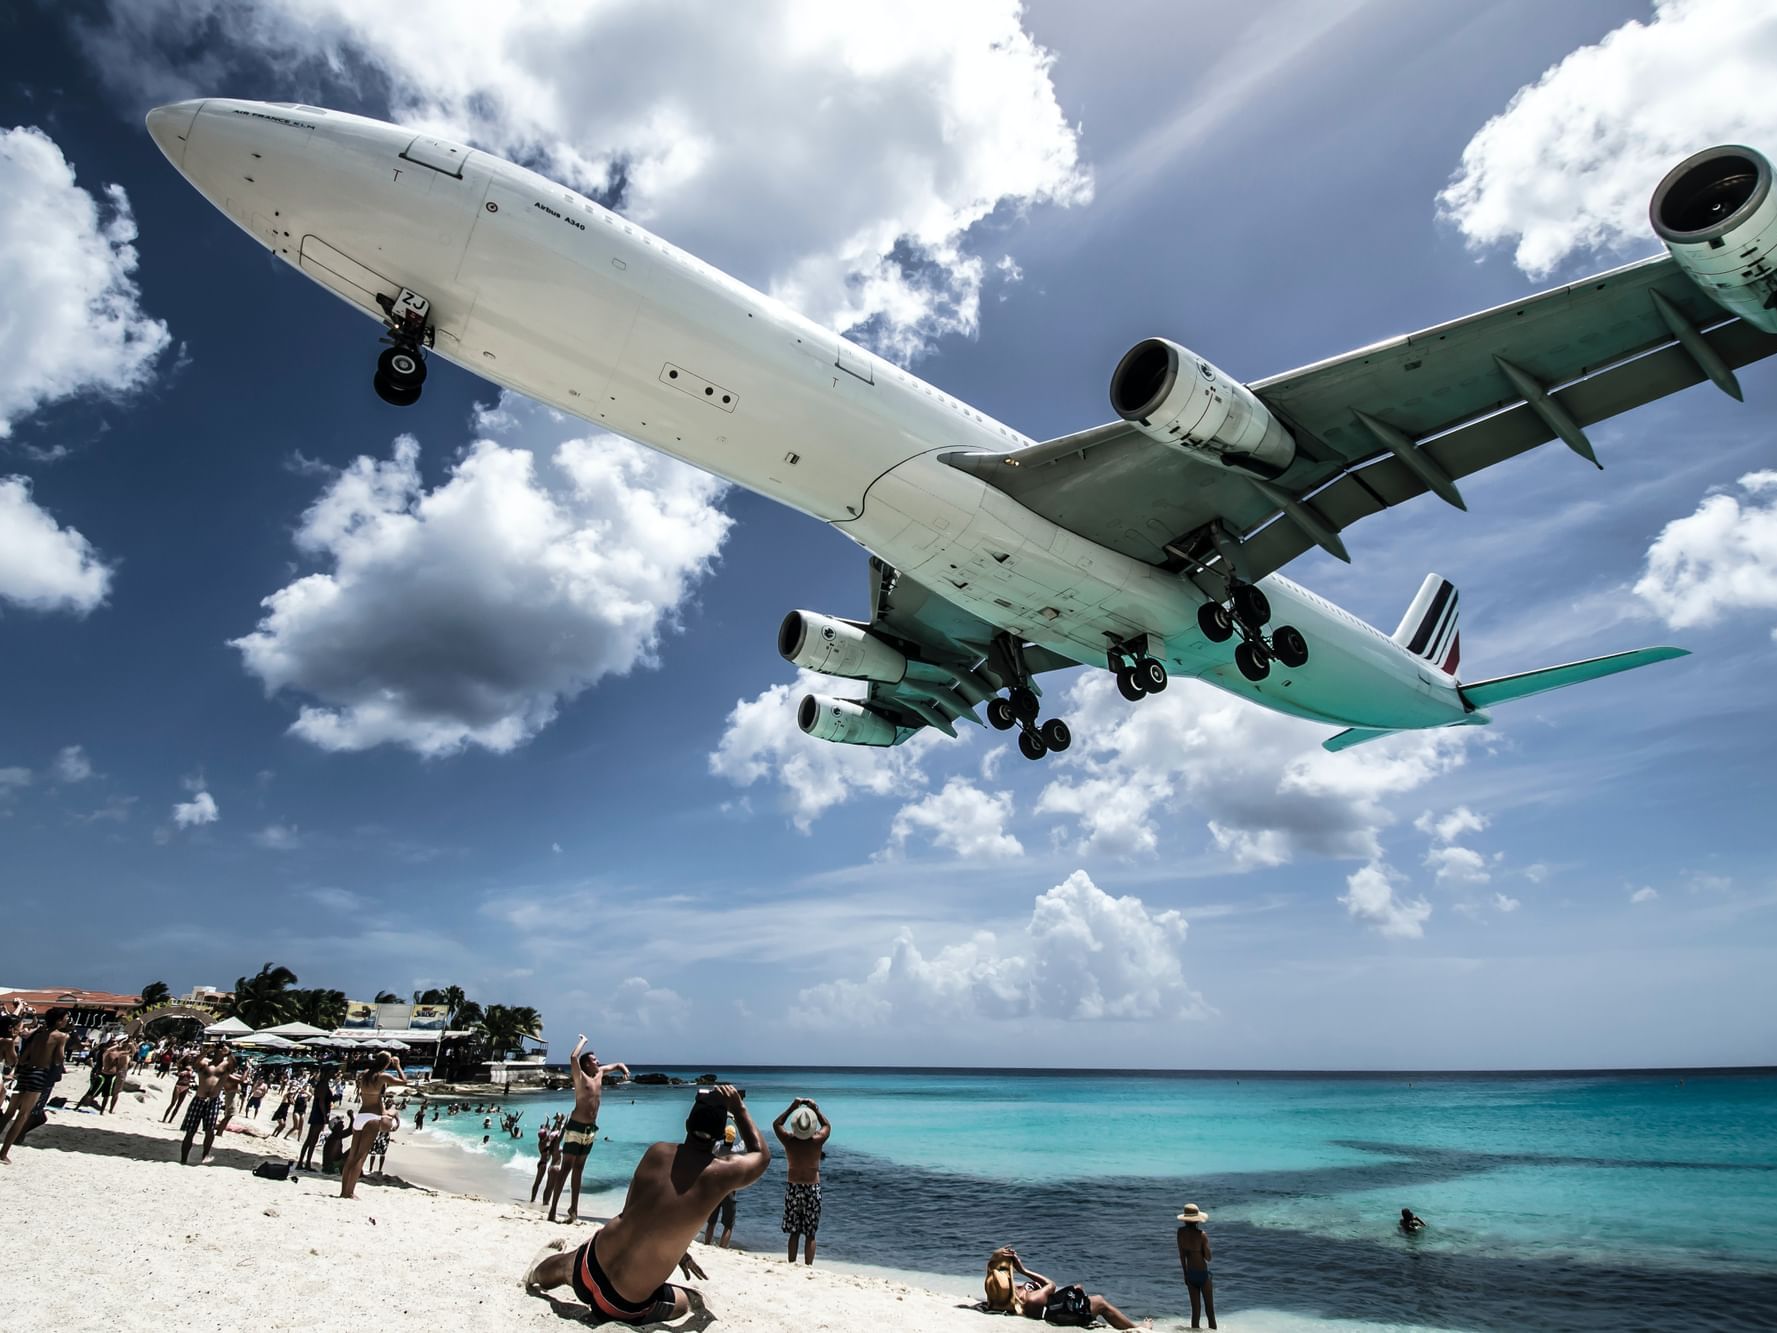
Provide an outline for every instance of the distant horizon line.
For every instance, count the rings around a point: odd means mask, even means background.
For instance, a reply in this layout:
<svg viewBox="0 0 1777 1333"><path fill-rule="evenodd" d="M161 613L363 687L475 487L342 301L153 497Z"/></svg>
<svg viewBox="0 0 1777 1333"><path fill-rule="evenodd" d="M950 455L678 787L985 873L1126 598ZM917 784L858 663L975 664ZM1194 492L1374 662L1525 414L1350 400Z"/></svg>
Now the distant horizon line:
<svg viewBox="0 0 1777 1333"><path fill-rule="evenodd" d="M878 1073L1020 1074L1062 1076L1289 1077L1389 1078L1408 1077L1525 1077L1663 1075L1752 1074L1777 1075L1777 1064L1684 1066L1584 1067L1535 1067L1480 1069L1423 1069L1401 1068L1341 1069L1311 1068L1171 1068L1046 1066L811 1064L764 1063L715 1065L715 1069L752 1072L803 1071ZM646 1072L712 1071L707 1061L636 1062L631 1067Z"/></svg>

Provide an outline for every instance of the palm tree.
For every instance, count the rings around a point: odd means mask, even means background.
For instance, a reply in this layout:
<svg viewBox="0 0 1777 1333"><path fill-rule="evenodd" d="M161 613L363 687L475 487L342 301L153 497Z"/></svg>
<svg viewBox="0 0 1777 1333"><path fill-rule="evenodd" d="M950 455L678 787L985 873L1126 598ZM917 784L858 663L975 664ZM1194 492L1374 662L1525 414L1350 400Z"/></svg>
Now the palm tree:
<svg viewBox="0 0 1777 1333"><path fill-rule="evenodd" d="M401 997L394 992L385 990L377 993L374 1000L375 1004L397 1004L401 1002Z"/></svg>
<svg viewBox="0 0 1777 1333"><path fill-rule="evenodd" d="M524 1039L536 1039L541 1033L541 1017L534 1008L509 1006L494 1004L486 1007L477 1031L487 1045L493 1059L503 1059L513 1050L522 1050Z"/></svg>
<svg viewBox="0 0 1777 1333"><path fill-rule="evenodd" d="M464 999L453 1012L449 1025L452 1030L478 1030L484 1018L484 1012L481 1006L473 1001Z"/></svg>
<svg viewBox="0 0 1777 1333"><path fill-rule="evenodd" d="M169 986L163 981L153 981L143 987L139 999L139 1008L146 1009L165 1002L172 998Z"/></svg>
<svg viewBox="0 0 1777 1333"><path fill-rule="evenodd" d="M287 967L266 962L255 976L238 978L230 1008L232 1014L257 1029L275 1025L293 1018L297 1002L291 990L298 980L296 974Z"/></svg>
<svg viewBox="0 0 1777 1333"><path fill-rule="evenodd" d="M453 984L443 989L441 1002L447 1007L447 1027L454 1028L460 1026L455 1020L467 1002L466 992L459 986Z"/></svg>
<svg viewBox="0 0 1777 1333"><path fill-rule="evenodd" d="M417 1005L433 1005L446 1003L444 991L438 988L430 988L425 990L415 989L412 993L412 1002Z"/></svg>
<svg viewBox="0 0 1777 1333"><path fill-rule="evenodd" d="M293 991L292 995L295 1000L297 1020L319 1027L328 1028L339 1028L344 1024L348 1001L346 994L338 989L315 988Z"/></svg>

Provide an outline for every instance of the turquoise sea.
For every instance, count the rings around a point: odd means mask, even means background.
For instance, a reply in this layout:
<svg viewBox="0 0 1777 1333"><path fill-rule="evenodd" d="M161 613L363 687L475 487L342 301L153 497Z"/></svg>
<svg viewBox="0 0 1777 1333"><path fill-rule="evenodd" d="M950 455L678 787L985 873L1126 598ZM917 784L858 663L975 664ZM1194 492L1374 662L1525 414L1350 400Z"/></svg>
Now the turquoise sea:
<svg viewBox="0 0 1777 1333"><path fill-rule="evenodd" d="M1228 1328L1313 1326L1476 1329L1777 1328L1777 1071L1381 1075L747 1068L716 1071L744 1088L763 1131L793 1095L815 1097L835 1126L824 1170L823 1257L973 1280L994 1246L1013 1243L1035 1269L1106 1294L1127 1311L1171 1325L1188 1306L1177 1266L1174 1216L1188 1200L1210 1212L1218 1316ZM615 1212L635 1160L647 1142L680 1136L692 1089L616 1087L608 1090L586 1179L590 1215ZM530 1188L537 1120L571 1104L557 1095L509 1098L524 1114L526 1140L481 1142L481 1117L457 1116L425 1131L495 1165L520 1197ZM735 1242L750 1250L779 1250L782 1164L775 1158L769 1175L741 1198ZM1427 1219L1430 1229L1409 1239L1394 1226L1403 1205ZM691 1079L700 1069L661 1070Z"/></svg>

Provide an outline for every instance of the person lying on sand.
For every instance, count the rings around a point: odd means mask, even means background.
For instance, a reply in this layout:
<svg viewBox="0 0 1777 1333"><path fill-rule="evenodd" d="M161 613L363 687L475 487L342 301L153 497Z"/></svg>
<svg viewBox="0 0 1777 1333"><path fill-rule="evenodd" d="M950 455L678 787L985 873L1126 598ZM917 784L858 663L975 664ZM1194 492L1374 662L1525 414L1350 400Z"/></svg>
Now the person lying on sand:
<svg viewBox="0 0 1777 1333"><path fill-rule="evenodd" d="M678 1319L692 1309L690 1290L667 1283L676 1268L686 1278L706 1276L688 1251L711 1210L730 1192L749 1186L765 1173L771 1154L735 1087L723 1085L698 1092L687 1120L683 1143L657 1142L646 1150L632 1177L622 1210L574 1251L566 1251L566 1240L556 1239L535 1259L523 1282L532 1293L570 1284L578 1297L605 1320L631 1325ZM713 1150L733 1114L745 1151L717 1158Z"/></svg>
<svg viewBox="0 0 1777 1333"><path fill-rule="evenodd" d="M1132 1329L1139 1326L1100 1294L1088 1294L1078 1284L1060 1288L1050 1279L1025 1267L1014 1248L1006 1245L989 1257L985 1284L988 1307L1056 1325L1084 1326L1101 1317L1113 1328ZM1151 1327L1152 1320L1144 1320L1140 1327Z"/></svg>

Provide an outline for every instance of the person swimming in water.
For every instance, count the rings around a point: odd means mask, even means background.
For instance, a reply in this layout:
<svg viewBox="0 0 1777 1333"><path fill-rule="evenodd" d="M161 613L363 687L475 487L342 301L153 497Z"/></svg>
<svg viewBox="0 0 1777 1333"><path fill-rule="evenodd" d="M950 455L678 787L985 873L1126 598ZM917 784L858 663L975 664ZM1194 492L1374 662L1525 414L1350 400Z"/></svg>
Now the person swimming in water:
<svg viewBox="0 0 1777 1333"><path fill-rule="evenodd" d="M1402 1207L1399 1222L1399 1227L1402 1232L1409 1235L1415 1234L1425 1228L1427 1224L1407 1207Z"/></svg>

